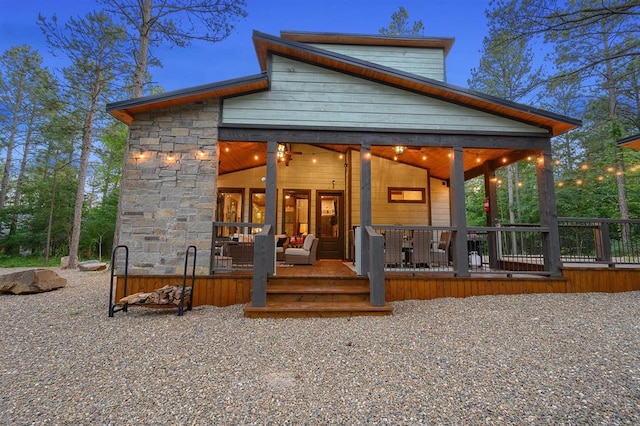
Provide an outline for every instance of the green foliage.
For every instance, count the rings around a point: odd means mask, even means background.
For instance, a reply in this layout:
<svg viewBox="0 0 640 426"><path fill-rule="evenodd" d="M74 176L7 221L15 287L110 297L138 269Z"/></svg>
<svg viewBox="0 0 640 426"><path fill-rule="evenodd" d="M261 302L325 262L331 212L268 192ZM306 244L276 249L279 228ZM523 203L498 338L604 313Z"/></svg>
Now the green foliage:
<svg viewBox="0 0 640 426"><path fill-rule="evenodd" d="M113 240L117 216L118 198L118 190L110 192L100 205L88 211L83 222L79 254L85 258L101 258L110 255L110 251L113 244Z"/></svg>
<svg viewBox="0 0 640 426"><path fill-rule="evenodd" d="M398 10L391 15L391 22L388 27L384 27L379 30L379 33L386 36L397 36L418 37L423 35L424 29L424 25L421 20L414 21L413 24L409 23L409 15L404 7L400 6Z"/></svg>
<svg viewBox="0 0 640 426"><path fill-rule="evenodd" d="M51 258L47 263L42 255L28 255L22 256L18 255L14 256L10 256L0 253L0 268L25 267L54 267L59 266L60 262L59 258Z"/></svg>
<svg viewBox="0 0 640 426"><path fill-rule="evenodd" d="M100 0L104 11L120 22L126 29L131 45L127 50L131 53L130 64L135 68L131 76L133 97L141 97L150 84L148 67L162 67L160 59L154 55L154 49L165 43L174 46L183 47L188 46L194 39L209 42L218 42L228 37L234 28L236 20L247 16L245 0L227 0L205 1L179 0L150 1L128 0Z"/></svg>
<svg viewBox="0 0 640 426"><path fill-rule="evenodd" d="M523 87L535 87L541 81L546 81L545 90L539 91L540 107L569 116L583 119L583 128L553 139L554 171L558 212L559 216L589 217L638 217L638 166L639 153L616 148L616 140L640 131L639 111L640 87L640 39L637 34L637 17L640 12L640 2L634 1L595 2L586 0L558 2L550 0L492 0L487 14L491 33L498 42L485 43L484 56L470 83L479 89L504 97L518 92L507 87L502 93L495 87L504 87L508 75L502 62L495 59L517 60L522 57L517 50L532 54L523 47L524 41L535 41L547 54L544 62L555 65L546 69L547 75L525 76ZM525 173L521 177L522 186L518 193L524 222L535 207L526 189L535 187L535 174L529 176ZM504 191L499 187L500 210L504 204ZM497 77L492 84L486 81L488 76Z"/></svg>

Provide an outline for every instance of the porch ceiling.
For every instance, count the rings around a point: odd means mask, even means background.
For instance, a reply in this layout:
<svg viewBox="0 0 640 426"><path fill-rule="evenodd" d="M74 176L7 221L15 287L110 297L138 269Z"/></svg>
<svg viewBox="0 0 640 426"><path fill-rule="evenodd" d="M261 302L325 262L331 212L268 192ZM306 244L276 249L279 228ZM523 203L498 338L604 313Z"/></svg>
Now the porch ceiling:
<svg viewBox="0 0 640 426"><path fill-rule="evenodd" d="M394 146L372 146L372 155L423 169L428 169L432 177L447 181L450 179L449 155L451 150L447 148L437 147L406 147L402 154L396 154ZM464 163L465 179L469 179L483 174L486 166L493 170L516 162L531 156L535 156L536 152L532 150L470 148L464 150ZM221 142L219 173L224 174L245 170L266 165L266 144L257 142ZM344 154L350 150L359 152L359 146L353 145L323 144L313 144L314 146L331 151ZM304 161L304 156L296 156L293 161Z"/></svg>

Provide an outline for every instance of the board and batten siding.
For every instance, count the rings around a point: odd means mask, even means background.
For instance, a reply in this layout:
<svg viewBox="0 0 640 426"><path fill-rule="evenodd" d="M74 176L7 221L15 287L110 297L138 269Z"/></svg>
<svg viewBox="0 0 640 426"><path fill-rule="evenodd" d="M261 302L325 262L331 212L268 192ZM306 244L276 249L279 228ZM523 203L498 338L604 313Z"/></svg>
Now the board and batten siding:
<svg viewBox="0 0 640 426"><path fill-rule="evenodd" d="M298 127L305 126L387 129L405 129L431 131L506 132L547 134L546 130L490 114L377 83L286 58L273 55L270 90L223 100L222 121L224 125L272 125Z"/></svg>
<svg viewBox="0 0 640 426"><path fill-rule="evenodd" d="M396 224L426 226L449 226L449 204L448 187L442 185L442 181L429 177L428 171L398 162L376 157L372 157L371 171L372 175L371 191L372 199L372 225L392 225ZM426 203L388 203L388 187L390 187L425 188L427 198ZM355 160L352 169L352 183L354 190L352 198L352 222L355 226L360 224L360 165L358 156L354 155Z"/></svg>
<svg viewBox="0 0 640 426"><path fill-rule="evenodd" d="M324 49L355 58L371 62L410 73L440 81L445 81L445 73L444 50L435 48L423 48L379 46L338 45L332 44L312 44L316 47Z"/></svg>

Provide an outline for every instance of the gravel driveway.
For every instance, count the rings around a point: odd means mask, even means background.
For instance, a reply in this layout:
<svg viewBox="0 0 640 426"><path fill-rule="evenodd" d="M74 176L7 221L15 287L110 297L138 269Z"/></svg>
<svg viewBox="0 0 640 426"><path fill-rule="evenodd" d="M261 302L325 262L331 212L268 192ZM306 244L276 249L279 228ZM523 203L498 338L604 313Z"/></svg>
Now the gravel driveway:
<svg viewBox="0 0 640 426"><path fill-rule="evenodd" d="M199 307L181 317L167 312L136 308L107 317L109 274L104 272L57 271L70 281L65 289L34 295L0 295L0 424L114 424L200 425L239 424L557 424L640 424L640 292L498 296L395 302L393 316L326 319L244 319L241 305L224 308Z"/></svg>

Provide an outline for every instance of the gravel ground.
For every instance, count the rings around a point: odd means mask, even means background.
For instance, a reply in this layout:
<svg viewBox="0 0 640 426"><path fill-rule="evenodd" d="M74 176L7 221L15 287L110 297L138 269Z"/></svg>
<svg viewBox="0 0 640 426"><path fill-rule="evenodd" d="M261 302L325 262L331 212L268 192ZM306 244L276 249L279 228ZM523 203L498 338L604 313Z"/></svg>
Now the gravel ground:
<svg viewBox="0 0 640 426"><path fill-rule="evenodd" d="M0 295L0 424L156 424L160 425L267 424L640 424L640 293L496 296L394 303L394 316L326 319L244 319L241 305L224 308L199 307L181 317L169 312L136 308L108 319L108 272L58 271L70 281L65 289L34 295Z"/></svg>

